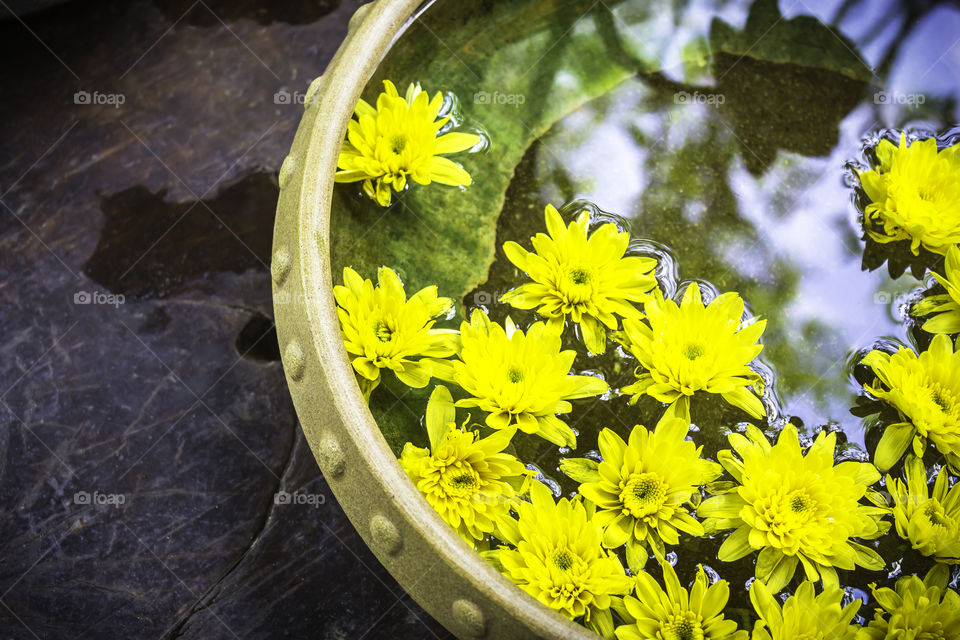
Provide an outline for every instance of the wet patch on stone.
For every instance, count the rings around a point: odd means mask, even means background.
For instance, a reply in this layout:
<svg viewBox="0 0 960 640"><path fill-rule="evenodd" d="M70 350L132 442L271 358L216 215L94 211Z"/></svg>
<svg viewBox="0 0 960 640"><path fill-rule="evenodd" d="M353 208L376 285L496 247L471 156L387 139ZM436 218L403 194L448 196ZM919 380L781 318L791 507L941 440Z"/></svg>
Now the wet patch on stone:
<svg viewBox="0 0 960 640"><path fill-rule="evenodd" d="M255 171L223 187L214 198L189 202L167 202L164 191L152 192L142 186L136 186L102 198L101 208L106 219L96 249L84 266L84 271L90 278L110 291L134 299L166 298L179 292L192 280L230 271L239 274L249 269L268 271L274 213L279 192L275 174Z"/></svg>
<svg viewBox="0 0 960 640"><path fill-rule="evenodd" d="M250 361L264 363L280 361L280 352L276 329L273 320L259 313L254 313L237 336L235 343L235 348L240 356Z"/></svg>

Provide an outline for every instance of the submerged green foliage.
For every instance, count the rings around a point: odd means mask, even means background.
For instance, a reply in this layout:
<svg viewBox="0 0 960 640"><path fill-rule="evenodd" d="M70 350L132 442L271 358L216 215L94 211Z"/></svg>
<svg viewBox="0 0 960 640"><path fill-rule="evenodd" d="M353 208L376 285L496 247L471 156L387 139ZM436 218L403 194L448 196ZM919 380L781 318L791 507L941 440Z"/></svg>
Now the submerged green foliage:
<svg viewBox="0 0 960 640"><path fill-rule="evenodd" d="M490 152L458 155L457 159L474 179L467 197L455 187L412 188L396 197L394 206L385 210L358 196L347 184L335 188L331 229L331 254L335 273L349 265L366 274L385 264L399 265L406 285L414 290L431 283L458 299L484 280L494 255L497 220L510 179L525 150L555 122L585 102L604 93L632 75L637 69L613 64L603 56L604 43L595 30L582 28L590 14L608 10L596 3L583 0L561 3L546 3L526 0L489 5L468 2L446 3L443 11L429 11L411 25L378 69L363 97L373 101L387 78L403 84L429 78L424 90L449 92L461 102L453 108L455 119L463 121L460 131L481 127L489 138ZM563 70L565 82L559 83L558 71Z"/></svg>

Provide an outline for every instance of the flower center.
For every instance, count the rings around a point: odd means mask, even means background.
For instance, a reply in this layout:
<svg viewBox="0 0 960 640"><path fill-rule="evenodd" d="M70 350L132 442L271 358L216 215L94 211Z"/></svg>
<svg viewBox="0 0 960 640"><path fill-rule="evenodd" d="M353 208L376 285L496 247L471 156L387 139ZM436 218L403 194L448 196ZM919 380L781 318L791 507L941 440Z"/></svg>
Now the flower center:
<svg viewBox="0 0 960 640"><path fill-rule="evenodd" d="M442 475L440 483L445 494L452 497L467 497L472 495L476 492L480 485L480 479L477 473L470 467L462 463L457 463L445 469Z"/></svg>
<svg viewBox="0 0 960 640"><path fill-rule="evenodd" d="M399 154L405 149L407 142L406 138L401 135L397 135L392 138L390 146L391 150L394 154Z"/></svg>
<svg viewBox="0 0 960 640"><path fill-rule="evenodd" d="M569 304L580 304L590 300L593 295L594 287L596 280L596 275L593 270L582 266L574 266L566 269L559 283L559 289L561 293L566 299Z"/></svg>
<svg viewBox="0 0 960 640"><path fill-rule="evenodd" d="M522 371L514 367L509 369L507 373L507 376L510 382L516 384L522 382L524 378Z"/></svg>
<svg viewBox="0 0 960 640"><path fill-rule="evenodd" d="M806 544L821 534L824 526L828 526L823 513L824 508L816 497L816 492L811 493L804 489L788 491L780 489L754 502L753 509L766 526L768 537L774 545L784 549L795 550L799 545Z"/></svg>
<svg viewBox="0 0 960 640"><path fill-rule="evenodd" d="M930 398L940 409L945 414L953 413L956 407L956 400L953 394L950 390L946 389L939 383L934 383L930 388Z"/></svg>
<svg viewBox="0 0 960 640"><path fill-rule="evenodd" d="M562 571L568 571L573 567L574 561L572 556L568 550L564 549L558 549L554 554L552 559L554 566Z"/></svg>
<svg viewBox="0 0 960 640"><path fill-rule="evenodd" d="M813 501L806 493L795 494L790 501L790 509L795 513L800 514L808 510L812 505Z"/></svg>
<svg viewBox="0 0 960 640"><path fill-rule="evenodd" d="M923 513L929 520L932 525L936 525L950 527L955 523L947 516L943 507L936 499L928 499L923 506Z"/></svg>
<svg viewBox="0 0 960 640"><path fill-rule="evenodd" d="M636 517L641 517L658 512L667 497L667 485L659 474L651 472L635 473L629 476L626 482L622 484L620 499L623 506L623 511Z"/></svg>
<svg viewBox="0 0 960 640"><path fill-rule="evenodd" d="M704 350L702 346L698 344L694 343L688 343L683 350L683 354L688 360L693 361L699 358L704 354Z"/></svg>
<svg viewBox="0 0 960 640"><path fill-rule="evenodd" d="M921 186L918 190L918 197L922 200L929 203L936 203L938 200L938 194L937 190L925 185L926 186Z"/></svg>
<svg viewBox="0 0 960 640"><path fill-rule="evenodd" d="M703 640L705 636L701 625L697 615L690 611L685 611L679 614L671 615L669 619L660 625L660 637L664 640Z"/></svg>
<svg viewBox="0 0 960 640"><path fill-rule="evenodd" d="M461 489L471 487L475 485L475 479L470 475L466 473L453 477L450 481L451 486Z"/></svg>
<svg viewBox="0 0 960 640"><path fill-rule="evenodd" d="M385 320L381 320L376 325L374 331L376 336L380 342L385 343L392 340L394 331Z"/></svg>
<svg viewBox="0 0 960 640"><path fill-rule="evenodd" d="M574 268L569 272L568 276L571 282L576 285L588 285L591 279L589 272L579 268Z"/></svg>

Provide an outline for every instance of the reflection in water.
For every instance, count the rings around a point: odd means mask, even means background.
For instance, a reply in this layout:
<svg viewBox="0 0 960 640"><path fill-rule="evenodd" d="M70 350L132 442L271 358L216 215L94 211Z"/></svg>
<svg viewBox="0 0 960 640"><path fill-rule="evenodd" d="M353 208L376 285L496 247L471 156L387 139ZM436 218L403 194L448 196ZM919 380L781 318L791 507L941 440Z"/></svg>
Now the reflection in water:
<svg viewBox="0 0 960 640"><path fill-rule="evenodd" d="M679 265L660 281L673 294L689 280L707 280L719 290L741 292L753 314L769 319L760 366L774 383L766 401L774 431L788 419L813 434L822 426L841 430L841 457L863 460L876 443L875 431L865 437L863 417L870 412L857 397L862 384L852 377L856 354L872 347L912 342L904 308L923 285L909 274L892 280L886 270L863 271L861 229L844 172L844 164L860 155L865 133L916 122L941 131L957 119L958 72L946 31L912 11L850 2L816 17L846 16L835 33L814 18L792 15L777 29L761 11L776 11L776 3L760 0L748 22L743 4L738 14L728 4L723 23L704 19L703 7L678 13L672 29L649 29L655 20L629 2L615 8L613 17L596 16L615 60L639 56L629 48L645 33L645 53L678 63L668 68L643 72L562 119L528 151L510 186L498 228L498 254L483 290L505 290L519 278L499 249L505 239L525 239L539 231L542 204L584 199L620 216L635 238L644 238L668 248L658 254ZM903 40L878 42L876 34L846 27L855 20L877 20L882 14L925 34L949 60L917 69L921 57L899 53ZM586 449L593 433L605 426L653 424L661 408L649 400L631 408L622 400L593 405L578 427ZM747 417L696 397L693 410L705 456L726 447L726 430ZM518 441L518 454L536 465L565 494L576 488L556 470L561 454ZM631 382L630 359L588 358L581 347L580 367L603 374L614 389ZM900 547L895 535L882 540L880 552L891 561L889 579L928 565ZM694 539L685 544L680 564L715 558L718 540ZM889 69L913 68L905 86L874 75L860 56ZM866 583L884 577L867 571L845 576L852 593L866 593ZM774 39L741 56L751 43L737 43L737 36L758 30ZM798 62L785 62L807 35L823 52L801 52ZM944 24L960 24L960 9L940 7ZM696 43L710 40L715 52L712 65ZM519 312L494 305L490 315L499 320ZM909 90L929 97L922 102L901 97ZM722 575L735 581L736 573L725 564Z"/></svg>
<svg viewBox="0 0 960 640"><path fill-rule="evenodd" d="M907 340L902 308L920 283L908 275L893 281L882 272L861 272L862 245L859 226L841 170L846 161L859 155L861 136L887 121L877 120L879 107L896 121L916 105L903 104L891 114L889 104L874 104L872 91L841 74L743 58L739 63L719 62L712 72L729 75L744 67L756 81L737 75L737 82L704 89L666 79L671 71L631 80L603 98L589 104L558 123L540 145L532 179L545 201L561 201L580 196L629 218L634 235L655 239L674 249L683 277L712 280L720 289L741 291L755 312L769 319L764 358L776 368L786 412L809 425L839 423L852 441L863 443L861 423L848 412L857 390L847 381L847 355L883 334ZM830 74L846 84L845 97L857 89L856 99L845 103L821 92L810 101L810 86L829 82ZM930 92L944 86L944 69L929 66ZM941 114L941 128L947 124L951 109ZM769 114L778 112L789 115L770 121ZM789 99L791 93L805 98L797 104ZM776 88L763 84L776 76Z"/></svg>

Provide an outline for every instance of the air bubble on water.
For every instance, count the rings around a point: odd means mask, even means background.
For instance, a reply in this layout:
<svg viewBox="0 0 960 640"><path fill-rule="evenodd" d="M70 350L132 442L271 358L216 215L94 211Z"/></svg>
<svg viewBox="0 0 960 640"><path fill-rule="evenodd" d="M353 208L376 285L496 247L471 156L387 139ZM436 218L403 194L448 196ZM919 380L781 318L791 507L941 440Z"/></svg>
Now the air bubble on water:
<svg viewBox="0 0 960 640"><path fill-rule="evenodd" d="M898 559L890 563L891 568L887 575L888 579L894 579L900 576L902 571L902 559Z"/></svg>
<svg viewBox="0 0 960 640"><path fill-rule="evenodd" d="M855 444L848 444L837 453L837 462L847 461L862 462L860 463L870 462L870 456L857 445ZM842 430L837 431L838 435L842 433L846 434Z"/></svg>
<svg viewBox="0 0 960 640"><path fill-rule="evenodd" d="M473 133L480 138L476 144L467 151L471 153L487 152L492 146L492 142L491 137L487 130L481 126L476 126L469 130L469 132Z"/></svg>
<svg viewBox="0 0 960 640"><path fill-rule="evenodd" d="M846 606L856 600L860 600L863 604L867 604L870 600L869 595L866 591L852 586L848 586L844 588L844 597L842 601L843 605Z"/></svg>
<svg viewBox="0 0 960 640"><path fill-rule="evenodd" d="M618 360L636 360L621 344L617 343L615 350L615 354Z"/></svg>
<svg viewBox="0 0 960 640"><path fill-rule="evenodd" d="M714 584L721 580L721 577L718 572L708 565L702 563L702 567L709 580L709 584Z"/></svg>
<svg viewBox="0 0 960 640"><path fill-rule="evenodd" d="M443 94L443 101L438 114L438 118L449 117L448 122L440 130L440 134L444 133L458 126L462 123L461 103L458 97L452 92L448 91Z"/></svg>
<svg viewBox="0 0 960 640"><path fill-rule="evenodd" d="M529 470L535 473L534 479L542 483L548 487L556 498L561 497L562 493L559 483L545 475L541 469L536 464L529 463L524 466Z"/></svg>
<svg viewBox="0 0 960 640"><path fill-rule="evenodd" d="M658 261L654 274L664 293L665 297L670 298L675 296L680 279L679 272L679 263L672 250L666 245L651 239L635 237L631 239L625 255L629 256L652 257Z"/></svg>
<svg viewBox="0 0 960 640"><path fill-rule="evenodd" d="M584 369L579 371L580 375L590 376L606 381L606 379L602 371L594 369Z"/></svg>
<svg viewBox="0 0 960 640"><path fill-rule="evenodd" d="M564 204L557 209L561 217L567 225L574 221L583 211L587 211L589 219L588 232L592 232L598 224L598 220L603 212L597 205L589 201L582 199L575 199ZM628 228L620 227L622 232Z"/></svg>

